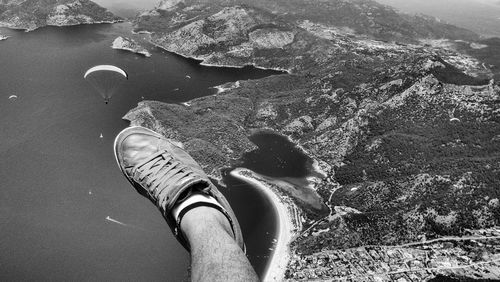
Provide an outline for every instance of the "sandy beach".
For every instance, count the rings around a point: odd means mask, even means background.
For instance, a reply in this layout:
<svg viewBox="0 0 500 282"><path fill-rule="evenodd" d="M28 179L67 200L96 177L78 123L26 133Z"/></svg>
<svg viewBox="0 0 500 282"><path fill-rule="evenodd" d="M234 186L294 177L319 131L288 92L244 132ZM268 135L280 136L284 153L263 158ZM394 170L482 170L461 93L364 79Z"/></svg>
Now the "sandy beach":
<svg viewBox="0 0 500 282"><path fill-rule="evenodd" d="M278 222L277 242L275 246L262 281L283 281L287 265L290 259L290 250L289 245L292 239L300 227L297 218L297 213L291 211L296 211L297 209L293 203L288 199L285 199L279 194L259 176L259 174L247 169L238 168L230 172L231 175L252 185L267 195L274 205L277 214L279 219Z"/></svg>

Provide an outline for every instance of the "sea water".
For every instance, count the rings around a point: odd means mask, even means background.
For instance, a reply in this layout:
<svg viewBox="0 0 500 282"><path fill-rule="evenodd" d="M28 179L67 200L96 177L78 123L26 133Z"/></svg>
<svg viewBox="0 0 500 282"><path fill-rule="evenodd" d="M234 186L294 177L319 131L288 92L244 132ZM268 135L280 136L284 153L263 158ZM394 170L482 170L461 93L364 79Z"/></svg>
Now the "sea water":
<svg viewBox="0 0 500 282"><path fill-rule="evenodd" d="M197 97L213 94L211 87L230 81L263 77L277 73L251 68L239 69L204 67L195 62L147 45L153 56L149 58L128 52L110 48L115 37L128 34L140 40L141 35L131 35L131 25L127 23L108 25L93 25L70 27L47 27L29 33L0 28L0 34L9 35L9 39L0 42L0 181L0 280L50 280L63 281L86 280L115 281L178 281L186 278L189 261L188 253L177 243L160 214L150 202L138 195L122 175L115 162L111 144L117 133L129 124L120 118L142 100L155 100L172 103L181 103ZM276 219L269 200L245 183L226 177L227 188L221 188L232 204L241 223L248 249L248 257L261 275L271 249L275 231ZM118 90L108 105L83 78L84 71L97 64L111 64L126 69L130 79ZM17 99L9 99L9 95L17 95Z"/></svg>

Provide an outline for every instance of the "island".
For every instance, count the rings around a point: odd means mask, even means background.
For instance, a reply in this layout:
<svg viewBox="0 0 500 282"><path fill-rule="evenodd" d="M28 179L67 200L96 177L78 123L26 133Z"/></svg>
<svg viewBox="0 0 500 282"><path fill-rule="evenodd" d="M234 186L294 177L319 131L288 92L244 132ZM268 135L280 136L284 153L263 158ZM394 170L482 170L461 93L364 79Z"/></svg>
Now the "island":
<svg viewBox="0 0 500 282"><path fill-rule="evenodd" d="M0 35L0 41L5 40L9 37L1 34Z"/></svg>
<svg viewBox="0 0 500 282"><path fill-rule="evenodd" d="M205 65L242 67L248 65L287 72L261 79L241 81L218 87L219 93L189 101L188 106L150 101L142 102L123 117L133 125L147 126L181 143L214 179L220 179L220 169L229 167L244 154L257 148L247 137L256 129L265 129L286 136L313 160L315 175L304 188L243 170L233 172L260 189L268 189L276 205L290 208L278 218L288 221L281 233L288 242L280 243L289 255L276 252L271 259L271 269L264 279L327 280L427 281L442 276L460 279L490 279L500 277L500 164L500 102L499 71L491 61L500 49L496 39L483 40L473 32L444 23L430 17L402 14L389 7L370 0L330 1L294 0L238 1L164 0L154 9L139 15L135 21L135 31L148 35L151 43L170 52L199 60ZM320 199L321 205L313 204L304 193Z"/></svg>
<svg viewBox="0 0 500 282"><path fill-rule="evenodd" d="M119 36L113 41L112 48L114 49L118 49L128 51L142 55L146 57L151 57L151 53L146 49L140 45L134 40L130 38Z"/></svg>
<svg viewBox="0 0 500 282"><path fill-rule="evenodd" d="M36 1L10 0L0 1L0 26L16 29L23 29L27 31L31 31L44 26L68 26L84 24L111 23L122 21L122 19L114 15L106 9L89 0L58 0Z"/></svg>

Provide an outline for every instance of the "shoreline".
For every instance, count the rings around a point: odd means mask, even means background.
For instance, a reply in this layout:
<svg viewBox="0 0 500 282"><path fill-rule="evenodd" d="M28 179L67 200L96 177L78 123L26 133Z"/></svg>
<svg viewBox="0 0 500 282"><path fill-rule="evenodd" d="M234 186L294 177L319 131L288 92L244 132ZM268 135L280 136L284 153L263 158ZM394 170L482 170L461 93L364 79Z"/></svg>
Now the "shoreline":
<svg viewBox="0 0 500 282"><path fill-rule="evenodd" d="M83 25L105 24L113 24L125 22L125 20L121 19L122 20L102 21L84 22L80 23L68 24L48 24L31 27L26 27L20 26L7 22L0 22L0 27L15 30L21 30L25 32L31 32L41 28L48 27L69 27Z"/></svg>
<svg viewBox="0 0 500 282"><path fill-rule="evenodd" d="M0 22L0 27L5 28L7 28L13 30L20 30L26 32L30 32L46 27L71 27L83 25L105 24L112 24L125 22L122 18L121 20L105 21L84 22L80 23L70 24L48 24L32 27L26 27L18 26L14 24L7 22Z"/></svg>
<svg viewBox="0 0 500 282"><path fill-rule="evenodd" d="M206 63L207 57L197 57L183 54L176 51L172 51L161 45L153 41L150 37L147 41L151 44L158 48L168 52L185 58L193 60L198 61L200 65L210 67L215 67L236 68L240 69L249 66L258 69L276 71L283 72L287 74L291 74L293 73L291 69L284 69L276 67L277 68L268 68L260 66L254 63L243 65L238 65L218 64L214 64ZM151 35L153 33L146 31L145 34Z"/></svg>
<svg viewBox="0 0 500 282"><path fill-rule="evenodd" d="M124 36L118 36L113 42L111 46L112 49L119 50L129 51L129 52L144 56L144 57L148 58L152 56L152 54L145 48L132 39ZM126 44L129 44L133 46L135 45L136 48L126 46ZM120 41L116 43L120 38L121 40L122 45L120 45Z"/></svg>
<svg viewBox="0 0 500 282"><path fill-rule="evenodd" d="M275 246L263 277L262 281L283 281L284 279L286 269L291 257L290 243L301 227L300 219L298 221L298 209L292 202L281 195L273 188L260 178L258 174L250 170L241 168L236 168L230 172L231 175L250 184L266 195L272 202L276 213L278 217L278 221L277 242ZM293 210L293 216L291 213Z"/></svg>
<svg viewBox="0 0 500 282"><path fill-rule="evenodd" d="M257 129L251 129L251 135L262 132L267 132L287 138L287 140L299 149L303 154L309 158L312 162L311 166L312 170L311 172L321 175L321 178L325 178L329 175L326 170L331 170L328 168L322 168L320 160L310 154L299 142L295 140L290 136L283 133L273 128L269 127L264 127ZM316 180L320 177L310 175L306 177L310 183L309 188L315 190L314 187ZM234 88L226 88L230 90Z"/></svg>
<svg viewBox="0 0 500 282"><path fill-rule="evenodd" d="M127 51L136 54L144 56L142 57L150 58L152 55L147 51L137 51L131 48L125 47L117 47L111 46L112 49L119 50Z"/></svg>

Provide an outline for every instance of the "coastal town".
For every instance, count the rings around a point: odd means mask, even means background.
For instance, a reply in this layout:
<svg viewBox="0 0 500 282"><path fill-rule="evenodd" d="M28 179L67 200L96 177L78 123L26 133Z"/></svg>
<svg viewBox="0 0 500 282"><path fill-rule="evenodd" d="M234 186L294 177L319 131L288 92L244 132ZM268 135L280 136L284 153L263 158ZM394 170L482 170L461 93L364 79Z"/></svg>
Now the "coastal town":
<svg viewBox="0 0 500 282"><path fill-rule="evenodd" d="M448 237L396 246L366 246L341 250L326 251L304 256L293 255L286 278L293 280L361 281L427 281L438 276L455 276L459 277L466 272L468 277L480 277L484 279L498 279L500 275L500 228L469 231L469 235L461 237Z"/></svg>
<svg viewBox="0 0 500 282"><path fill-rule="evenodd" d="M246 65L288 72L261 79L225 84L217 95L191 100L184 108L169 104L144 101L123 117L133 125L150 126L171 138L185 142L203 139L192 148L206 170L216 178L220 167L229 167L244 154L257 149L247 136L257 129L265 129L288 138L324 171L313 185L295 185L288 179L279 179L246 171L236 171L236 176L265 192L275 205L279 219L278 243L269 259L263 281L281 281L284 276L287 280L350 281L427 281L440 277L464 279L489 279L499 277L498 234L498 137L498 74L482 66L483 62L494 64L495 45L484 41L470 31L447 25L430 18L411 18L371 1L323 1L320 6L314 1L303 1L299 13L279 13L293 9L294 2L256 1L244 6L218 1L207 5L198 1L166 2L164 7L140 15L135 22L135 32L148 32L152 44L172 53L198 60L204 65L242 67ZM470 47L473 42L489 46L481 49ZM339 23L340 18L356 19Z"/></svg>
<svg viewBox="0 0 500 282"><path fill-rule="evenodd" d="M283 271L287 280L298 281L390 281L407 282L428 281L438 277L476 277L484 279L498 279L500 275L500 227L475 230L466 230L463 237L451 236L429 239L423 237L421 241L392 246L376 245L369 245L346 249L328 250L306 255L300 254L282 242L302 236L314 236L316 229L313 223L305 232L301 232L303 225L304 217L294 203L279 186L274 184L265 177L247 169L237 169L232 174L250 183L263 192L272 200L276 208L280 222L278 237L278 244L270 259L269 270L264 277L266 281L279 281L279 277L283 277ZM288 266L282 265L289 259Z"/></svg>
<svg viewBox="0 0 500 282"><path fill-rule="evenodd" d="M222 182L222 171L232 167L231 175L252 185L269 199L278 219L269 255L259 274L262 281L376 281L491 280L500 279L500 67L500 41L432 17L407 14L372 0L293 0L239 1L161 0L156 6L126 20L89 0L5 0L0 2L0 39L11 64L4 64L4 91L9 100L7 115L3 146L5 165L5 201L1 207L10 212L1 223L5 233L3 253L1 280L14 281L35 277L58 281L125 276L125 280L164 279L163 272L168 272L169 280L181 280L180 267L163 257L167 252L146 252L158 247L154 224L125 211L108 215L111 190L122 196L119 180L109 177L110 186L97 183L108 168L101 146L124 122L153 129L183 147L212 179ZM259 147L250 137L261 129L288 139L310 160L313 175L257 173L241 164L242 158ZM83 65L108 61L126 65L132 76L128 87L121 96L129 101L108 105L106 111L94 106L81 79ZM224 68L220 81L210 78L215 68L205 70L199 65ZM267 71L261 76L233 76L238 70ZM122 207L142 209L134 198L127 203L125 197L118 201ZM182 86L199 86L212 83L188 97ZM45 28L123 22L120 26ZM128 228L120 221L128 217L146 228ZM92 191L78 181L82 176L96 181ZM20 118L22 102L31 103L26 112L34 118ZM39 151L39 141L45 141L59 137ZM73 147L79 150L83 161L75 162ZM280 166L294 166L298 162L281 160ZM33 174L19 182L27 166ZM97 237L100 248L85 245ZM108 129L91 131L95 123ZM85 136L99 136L97 145ZM120 115L109 107L122 107ZM20 33L9 29L20 29L34 33ZM155 245L137 245L138 240ZM138 260L142 250L147 260ZM62 197L52 196L58 188ZM25 128L17 122L28 120ZM77 139L83 146L72 146ZM142 231L153 239L144 239ZM113 122L103 123L113 115Z"/></svg>

